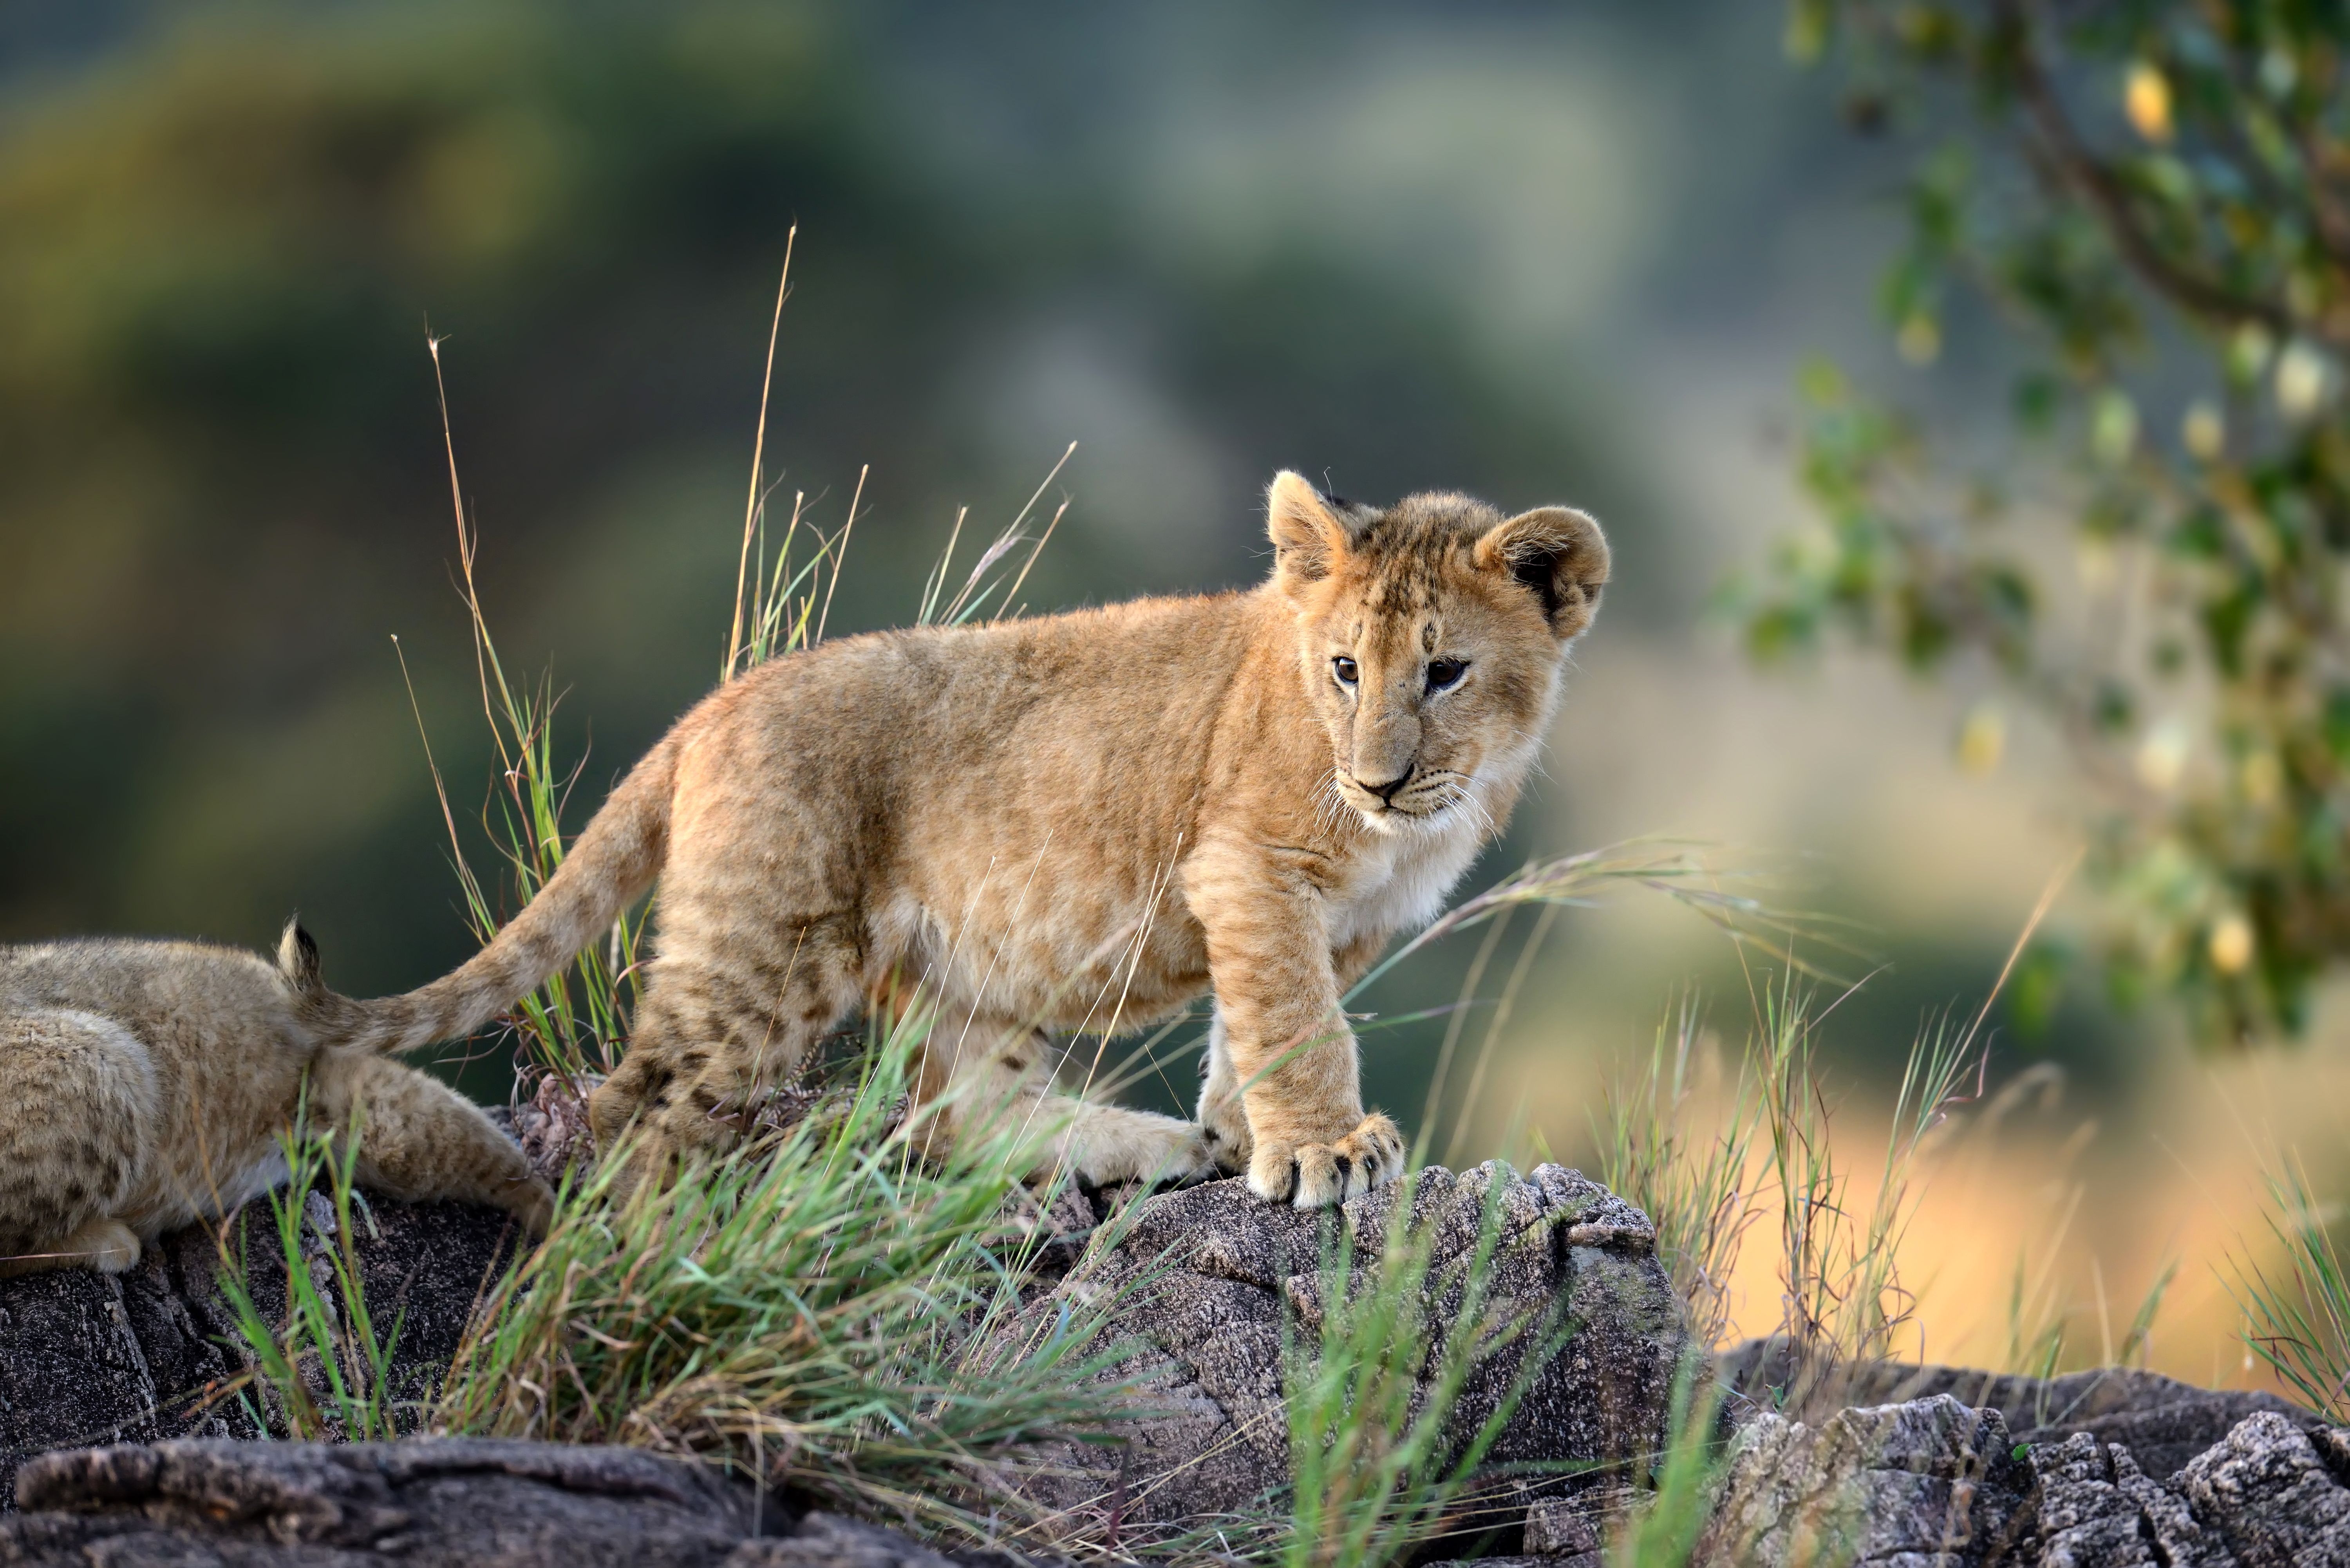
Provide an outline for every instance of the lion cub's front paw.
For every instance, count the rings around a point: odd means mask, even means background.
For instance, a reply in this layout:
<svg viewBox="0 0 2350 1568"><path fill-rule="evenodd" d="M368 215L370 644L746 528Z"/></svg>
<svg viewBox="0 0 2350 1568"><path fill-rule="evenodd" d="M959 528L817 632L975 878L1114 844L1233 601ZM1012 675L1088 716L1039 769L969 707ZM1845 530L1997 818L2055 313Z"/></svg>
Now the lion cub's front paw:
<svg viewBox="0 0 2350 1568"><path fill-rule="evenodd" d="M1306 1209L1330 1205L1396 1179L1403 1166L1404 1146L1399 1128L1386 1115L1375 1113L1366 1117L1348 1136L1331 1143L1290 1144L1274 1140L1258 1140L1250 1161L1247 1185L1258 1198Z"/></svg>
<svg viewBox="0 0 2350 1568"><path fill-rule="evenodd" d="M1071 1131L1063 1144L1062 1160L1090 1184L1104 1187L1128 1181L1191 1185L1220 1177L1211 1138L1199 1125L1153 1115L1096 1106L1092 1116Z"/></svg>

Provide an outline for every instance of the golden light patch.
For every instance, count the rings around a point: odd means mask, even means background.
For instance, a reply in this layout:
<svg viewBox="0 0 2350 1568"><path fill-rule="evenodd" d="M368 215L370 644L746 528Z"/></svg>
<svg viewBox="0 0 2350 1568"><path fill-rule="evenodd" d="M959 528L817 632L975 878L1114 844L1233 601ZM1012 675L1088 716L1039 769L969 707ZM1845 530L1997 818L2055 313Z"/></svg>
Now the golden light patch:
<svg viewBox="0 0 2350 1568"><path fill-rule="evenodd" d="M2231 913L2215 924L2209 938L2208 952L2214 968L2223 975L2239 975L2250 966L2254 951L2254 934L2251 924L2242 915Z"/></svg>
<svg viewBox="0 0 2350 1568"><path fill-rule="evenodd" d="M2138 61L2130 66L2125 87L2125 109L2127 119L2140 136L2152 143L2168 143L2174 133L2172 99L2168 80L2159 68L2149 62Z"/></svg>
<svg viewBox="0 0 2350 1568"><path fill-rule="evenodd" d="M1966 772L1978 776L1994 772L2003 756L2008 729L2004 711L1995 702L1983 701L1970 711L1960 728L1956 749L1959 764Z"/></svg>

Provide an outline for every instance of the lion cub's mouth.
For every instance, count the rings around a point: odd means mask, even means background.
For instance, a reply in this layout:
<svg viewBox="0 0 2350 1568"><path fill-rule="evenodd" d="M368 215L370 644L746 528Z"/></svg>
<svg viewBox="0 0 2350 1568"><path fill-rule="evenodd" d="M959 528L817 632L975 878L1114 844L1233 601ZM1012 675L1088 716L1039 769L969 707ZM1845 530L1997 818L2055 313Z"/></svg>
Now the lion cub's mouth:
<svg viewBox="0 0 2350 1568"><path fill-rule="evenodd" d="M1343 782L1342 795L1367 825L1380 832L1393 831L1407 826L1430 823L1454 814L1458 808L1475 805L1470 775L1447 771L1422 774L1387 796L1367 789L1351 779Z"/></svg>

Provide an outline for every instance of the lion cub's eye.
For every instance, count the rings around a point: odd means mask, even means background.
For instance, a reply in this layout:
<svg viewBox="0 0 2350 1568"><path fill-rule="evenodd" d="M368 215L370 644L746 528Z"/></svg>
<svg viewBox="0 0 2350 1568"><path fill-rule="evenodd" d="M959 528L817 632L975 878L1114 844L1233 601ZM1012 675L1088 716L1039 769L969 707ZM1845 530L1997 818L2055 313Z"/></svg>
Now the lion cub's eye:
<svg viewBox="0 0 2350 1568"><path fill-rule="evenodd" d="M1334 676L1341 685L1351 687L1357 682L1357 669L1356 660L1347 656L1336 656L1332 662Z"/></svg>
<svg viewBox="0 0 2350 1568"><path fill-rule="evenodd" d="M1428 690L1431 692L1442 691L1456 684L1465 673L1468 667L1467 661L1454 659L1439 659L1430 662L1427 668Z"/></svg>

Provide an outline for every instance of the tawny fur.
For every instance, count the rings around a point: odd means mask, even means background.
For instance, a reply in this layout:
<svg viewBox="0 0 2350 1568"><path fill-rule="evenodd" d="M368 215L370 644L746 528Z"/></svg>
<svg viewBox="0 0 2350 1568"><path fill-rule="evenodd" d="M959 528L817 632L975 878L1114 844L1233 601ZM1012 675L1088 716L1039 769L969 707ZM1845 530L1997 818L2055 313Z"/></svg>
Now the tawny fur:
<svg viewBox="0 0 2350 1568"><path fill-rule="evenodd" d="M1253 592L1152 600L983 628L910 629L848 639L772 663L702 701L619 785L546 888L483 952L452 975L408 996L351 1006L350 1038L398 1050L473 1031L558 970L660 877L655 951L630 1051L590 1106L599 1142L640 1121L650 1159L721 1144L759 1093L788 1076L811 1044L859 1004L915 979L939 1004L918 1091L949 1127L1018 1115L1055 1133L1059 1155L1094 1181L1244 1169L1254 1192L1303 1207L1331 1202L1397 1175L1404 1148L1393 1122L1362 1106L1356 1052L1338 999L1396 932L1422 924L1512 810L1555 703L1568 645L1589 623L1609 568L1601 530L1583 514L1552 507L1509 519L1464 495L1420 494L1383 512L1331 500L1285 472L1268 492L1274 573ZM1216 1007L1198 1124L1050 1095L1044 1033L1124 1030L1162 1018L1212 988Z"/></svg>
<svg viewBox="0 0 2350 1568"><path fill-rule="evenodd" d="M0 948L0 1274L80 1265L112 1273L130 1267L159 1233L224 1213L286 1179L278 1136L292 1119L307 1073L312 1118L339 1128L361 1114L358 1179L371 1189L402 1199L450 1197L501 1205L542 1230L552 1198L516 1147L474 1106L428 1075L371 1051L330 1044L320 1016L326 999L309 938L289 924L276 965L250 951L191 942L96 939Z"/></svg>

